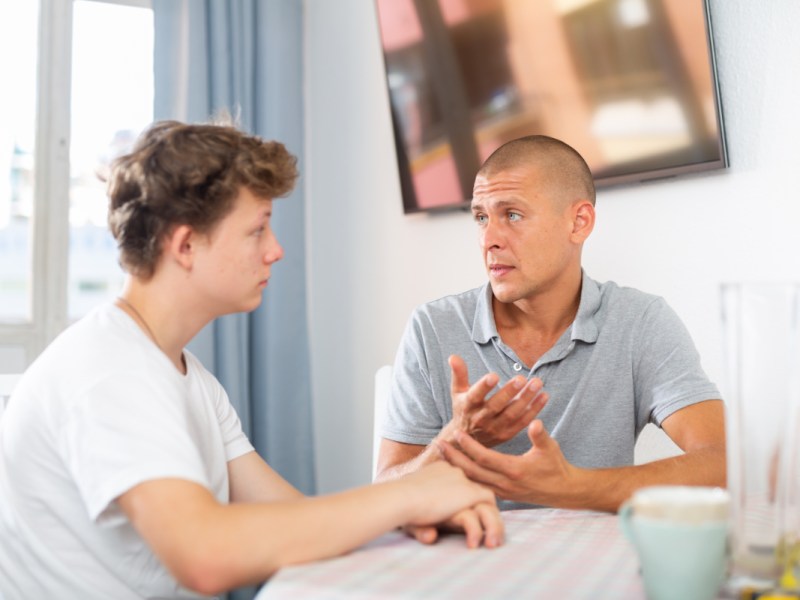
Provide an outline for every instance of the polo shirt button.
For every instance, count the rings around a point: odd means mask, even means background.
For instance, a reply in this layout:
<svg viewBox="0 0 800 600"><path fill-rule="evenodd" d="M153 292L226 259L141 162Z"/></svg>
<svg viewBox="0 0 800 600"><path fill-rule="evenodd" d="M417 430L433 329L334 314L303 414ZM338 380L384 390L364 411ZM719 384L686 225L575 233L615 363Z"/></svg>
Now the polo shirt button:
<svg viewBox="0 0 800 600"><path fill-rule="evenodd" d="M521 364L517 362L518 363L514 363L513 367L514 371L516 371L518 372L522 370L522 366Z"/></svg>

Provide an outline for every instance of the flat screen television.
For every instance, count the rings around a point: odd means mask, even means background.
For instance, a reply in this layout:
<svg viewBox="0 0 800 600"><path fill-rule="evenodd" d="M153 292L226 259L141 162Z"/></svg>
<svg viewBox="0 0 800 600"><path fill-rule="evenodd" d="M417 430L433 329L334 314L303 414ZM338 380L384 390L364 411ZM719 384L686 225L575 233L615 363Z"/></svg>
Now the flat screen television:
<svg viewBox="0 0 800 600"><path fill-rule="evenodd" d="M664 178L727 166L722 116L715 66L709 9L706 0L376 0L404 207L406 213L468 207L477 168L491 152L506 141L529 134L544 134L561 139L576 148L588 162L598 187Z"/></svg>

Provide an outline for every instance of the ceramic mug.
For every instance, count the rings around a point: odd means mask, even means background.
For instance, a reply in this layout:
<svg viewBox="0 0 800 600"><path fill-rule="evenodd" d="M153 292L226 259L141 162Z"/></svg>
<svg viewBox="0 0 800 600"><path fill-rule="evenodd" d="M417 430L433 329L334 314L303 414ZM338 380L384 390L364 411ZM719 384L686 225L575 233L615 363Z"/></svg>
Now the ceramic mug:
<svg viewBox="0 0 800 600"><path fill-rule="evenodd" d="M650 600L711 600L715 598L727 574L730 494L722 488L683 486L653 486L640 489L619 509L621 529L637 550L646 593Z"/></svg>

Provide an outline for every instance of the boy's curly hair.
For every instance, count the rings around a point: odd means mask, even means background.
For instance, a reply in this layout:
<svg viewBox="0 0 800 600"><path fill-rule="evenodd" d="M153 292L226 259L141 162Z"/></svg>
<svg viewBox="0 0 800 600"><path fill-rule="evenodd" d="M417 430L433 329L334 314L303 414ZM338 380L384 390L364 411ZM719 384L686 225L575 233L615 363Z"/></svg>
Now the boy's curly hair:
<svg viewBox="0 0 800 600"><path fill-rule="evenodd" d="M296 158L279 142L263 140L226 124L186 124L175 121L161 121L153 124L140 136L131 152L116 159L112 164L107 182L109 202L108 224L120 250L119 260L124 270L145 280L152 277L161 251L161 241L176 225L188 225L200 233L208 234L218 222L232 210L234 200L243 186L257 197L271 199L287 195L293 188L298 175Z"/></svg>

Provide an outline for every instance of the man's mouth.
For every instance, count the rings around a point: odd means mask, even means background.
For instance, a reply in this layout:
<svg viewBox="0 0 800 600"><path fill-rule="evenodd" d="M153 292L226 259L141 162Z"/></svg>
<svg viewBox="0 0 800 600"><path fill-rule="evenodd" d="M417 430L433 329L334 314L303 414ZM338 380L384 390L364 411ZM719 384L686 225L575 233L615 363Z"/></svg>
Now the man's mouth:
<svg viewBox="0 0 800 600"><path fill-rule="evenodd" d="M513 269L513 267L509 265L501 264L490 264L488 268L489 272L492 277L501 277L505 275Z"/></svg>

